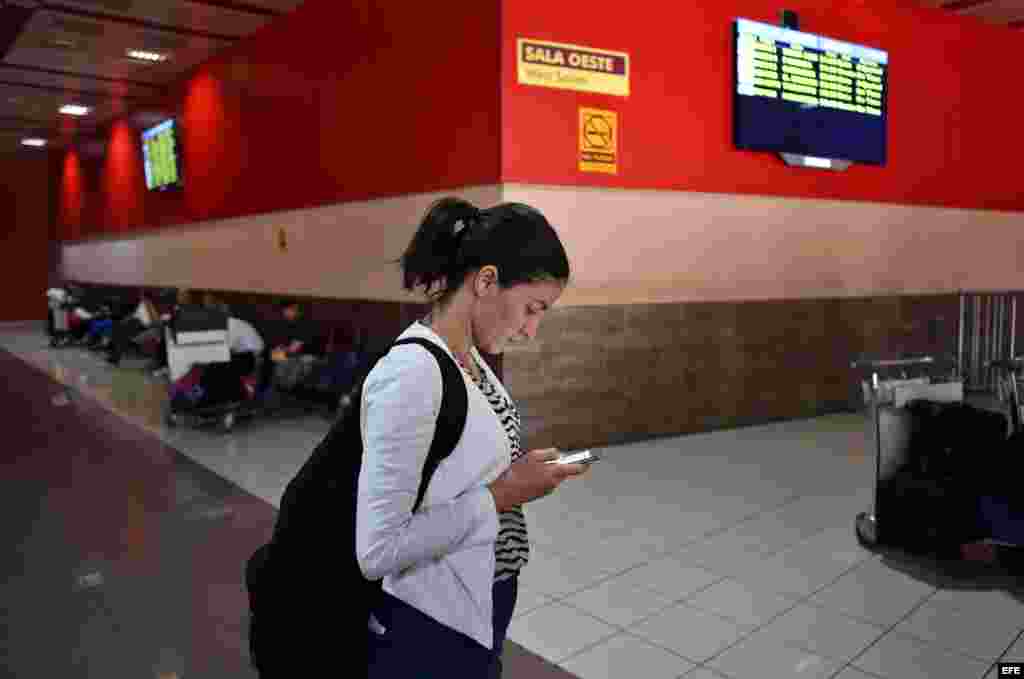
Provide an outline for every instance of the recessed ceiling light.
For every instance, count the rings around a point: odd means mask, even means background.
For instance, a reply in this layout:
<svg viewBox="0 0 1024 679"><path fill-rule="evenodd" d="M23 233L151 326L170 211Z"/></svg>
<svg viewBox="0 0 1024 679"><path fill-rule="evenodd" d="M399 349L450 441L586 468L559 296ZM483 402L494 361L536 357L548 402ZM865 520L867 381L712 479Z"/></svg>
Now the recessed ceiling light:
<svg viewBox="0 0 1024 679"><path fill-rule="evenodd" d="M156 63L162 62L168 60L168 55L162 53L140 50L128 49L125 54L130 58L141 61Z"/></svg>
<svg viewBox="0 0 1024 679"><path fill-rule="evenodd" d="M47 145L47 141L45 139L35 138L26 138L21 141L22 145L30 147L44 147Z"/></svg>
<svg viewBox="0 0 1024 679"><path fill-rule="evenodd" d="M68 115L79 116L87 115L91 110L91 108L84 106L72 104L65 105L60 108L60 113Z"/></svg>

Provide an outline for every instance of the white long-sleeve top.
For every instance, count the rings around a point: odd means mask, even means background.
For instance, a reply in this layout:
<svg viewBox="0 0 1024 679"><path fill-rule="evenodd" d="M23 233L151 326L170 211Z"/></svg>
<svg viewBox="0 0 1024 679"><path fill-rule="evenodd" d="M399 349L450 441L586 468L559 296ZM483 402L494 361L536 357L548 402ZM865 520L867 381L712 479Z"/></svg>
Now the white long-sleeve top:
<svg viewBox="0 0 1024 679"><path fill-rule="evenodd" d="M493 498L487 486L511 465L511 450L505 430L484 395L461 370L468 394L468 410L464 433L452 453L436 469L417 514L411 513L442 403L442 375L435 357L420 345L395 346L369 373L361 394L361 425L364 453L358 484L357 525L357 557L365 577L383 580L383 590L442 623L472 638L489 649L493 646L492 591L495 569L495 543L500 526ZM442 338L418 321L405 330L399 338L422 337L432 341L452 355ZM474 356L493 382L504 390L474 348Z"/></svg>
<svg viewBox="0 0 1024 679"><path fill-rule="evenodd" d="M250 352L256 354L263 352L265 345L264 341L257 330L249 322L233 317L229 317L227 333L229 349L232 353L241 353Z"/></svg>

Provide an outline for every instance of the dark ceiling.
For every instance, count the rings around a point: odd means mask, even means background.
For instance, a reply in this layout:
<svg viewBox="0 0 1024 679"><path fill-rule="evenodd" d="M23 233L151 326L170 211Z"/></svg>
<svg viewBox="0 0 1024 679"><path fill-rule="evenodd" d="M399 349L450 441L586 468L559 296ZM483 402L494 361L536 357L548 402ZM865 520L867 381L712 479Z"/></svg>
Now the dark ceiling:
<svg viewBox="0 0 1024 679"><path fill-rule="evenodd" d="M76 127L86 134L117 116L137 110L144 101L157 99L168 85L221 50L299 6L303 0L62 0L58 2L39 2L35 0L0 0L0 151L14 150L25 137L41 137L58 146L69 139L61 130ZM92 107L90 115L77 119L73 127L59 109L68 103ZM132 49L165 56L167 61L155 62L128 56Z"/></svg>

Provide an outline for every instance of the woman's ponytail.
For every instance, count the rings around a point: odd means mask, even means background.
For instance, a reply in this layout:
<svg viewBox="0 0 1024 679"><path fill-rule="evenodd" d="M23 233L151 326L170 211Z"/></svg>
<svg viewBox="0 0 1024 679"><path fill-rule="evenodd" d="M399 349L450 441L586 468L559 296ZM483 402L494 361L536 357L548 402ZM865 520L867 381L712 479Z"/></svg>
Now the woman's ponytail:
<svg viewBox="0 0 1024 679"><path fill-rule="evenodd" d="M479 220L480 210L466 200L447 196L435 202L426 213L406 251L399 260L403 271L403 287L410 291L422 286L428 293L439 283L444 283L446 288L450 287L452 275L458 272L458 253L471 226Z"/></svg>

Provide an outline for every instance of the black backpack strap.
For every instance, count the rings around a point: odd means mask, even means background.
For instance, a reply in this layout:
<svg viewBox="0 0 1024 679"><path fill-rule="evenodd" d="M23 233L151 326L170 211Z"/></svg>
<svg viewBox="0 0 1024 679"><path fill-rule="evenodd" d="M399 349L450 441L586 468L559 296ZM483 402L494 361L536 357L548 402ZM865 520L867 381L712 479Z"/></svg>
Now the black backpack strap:
<svg viewBox="0 0 1024 679"><path fill-rule="evenodd" d="M395 342L393 346L408 344L417 344L429 350L437 361L441 370L443 387L442 392L442 401L434 436L430 447L412 512L416 512L423 500L429 482L440 463L451 454L463 434L468 412L468 395L460 369L448 353L435 343L424 338L408 338Z"/></svg>

